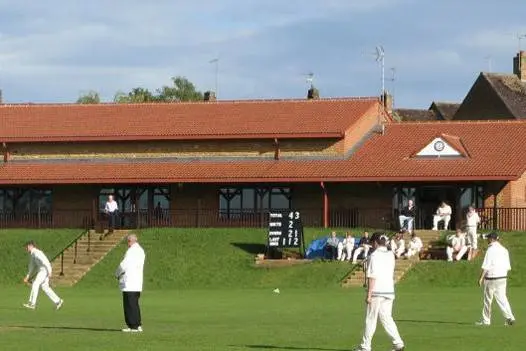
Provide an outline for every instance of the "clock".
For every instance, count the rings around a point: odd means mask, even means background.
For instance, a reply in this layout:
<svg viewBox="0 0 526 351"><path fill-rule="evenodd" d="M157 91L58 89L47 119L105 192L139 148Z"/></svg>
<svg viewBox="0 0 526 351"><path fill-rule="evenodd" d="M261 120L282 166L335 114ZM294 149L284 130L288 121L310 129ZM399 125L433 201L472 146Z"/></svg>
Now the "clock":
<svg viewBox="0 0 526 351"><path fill-rule="evenodd" d="M445 147L445 146L444 142L440 141L436 141L433 146L436 151L439 152L443 151Z"/></svg>

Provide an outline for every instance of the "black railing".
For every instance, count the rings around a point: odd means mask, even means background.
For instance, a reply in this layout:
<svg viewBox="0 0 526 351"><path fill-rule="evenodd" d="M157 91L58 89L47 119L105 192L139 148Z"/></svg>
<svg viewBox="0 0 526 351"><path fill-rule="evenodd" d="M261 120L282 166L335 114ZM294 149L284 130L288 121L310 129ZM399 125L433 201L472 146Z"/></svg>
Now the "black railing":
<svg viewBox="0 0 526 351"><path fill-rule="evenodd" d="M258 227L263 228L268 225L268 216L269 210L256 211L252 210L235 210L225 211L216 209L190 208L189 209L161 210L140 210L133 212L119 213L116 227L128 229L156 227ZM330 209L326 215L322 208L296 208L301 212L303 225L307 227L323 227L327 219L329 227L352 228L380 228L388 230L397 230L399 226L398 221L398 212L389 208L370 208ZM91 210L56 210L51 213L29 214L16 214L8 212L0 212L0 228L88 228L100 230L107 229L107 217L101 213L94 217ZM477 210L481 218L480 230L488 230L495 228L502 231L526 231L526 208L486 208ZM431 229L433 212L420 209L415 220L415 229ZM449 229L454 229L456 224L460 224L463 218L452 218Z"/></svg>
<svg viewBox="0 0 526 351"><path fill-rule="evenodd" d="M56 259L60 257L60 271L59 275L64 277L64 255L66 251L72 247L74 247L73 265L77 263L78 255L78 243L86 234L88 238L88 243L87 252L89 252L91 248L91 233L89 229L83 231L76 237L67 245L56 255L52 258L51 262L55 261Z"/></svg>

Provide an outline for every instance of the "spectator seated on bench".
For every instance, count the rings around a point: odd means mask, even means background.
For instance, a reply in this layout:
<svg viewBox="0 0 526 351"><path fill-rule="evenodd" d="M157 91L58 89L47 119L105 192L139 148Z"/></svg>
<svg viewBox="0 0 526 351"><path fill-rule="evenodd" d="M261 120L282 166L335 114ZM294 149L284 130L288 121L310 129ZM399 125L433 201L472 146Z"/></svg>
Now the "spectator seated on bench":
<svg viewBox="0 0 526 351"><path fill-rule="evenodd" d="M415 208L413 200L409 200L408 202L408 206L404 207L401 211L399 217L400 230L401 229L407 229L407 231L412 233L413 229L413 227L414 219L416 215L416 208Z"/></svg>
<svg viewBox="0 0 526 351"><path fill-rule="evenodd" d="M340 242L340 240L337 236L337 232L333 231L327 240L324 250L325 252L325 258L328 259L335 260L337 259L338 251L338 246Z"/></svg>
<svg viewBox="0 0 526 351"><path fill-rule="evenodd" d="M355 245L355 239L350 232L347 232L345 237L344 240L339 242L338 245L337 250L338 254L337 259L341 261L348 260L346 261L351 261L352 257L352 253L354 249Z"/></svg>
<svg viewBox="0 0 526 351"><path fill-rule="evenodd" d="M446 247L447 261L451 262L455 259L457 261L461 260L462 258L467 252L469 248L466 242L465 234L458 228L454 236L449 236L447 242L448 240L448 246Z"/></svg>
<svg viewBox="0 0 526 351"><path fill-rule="evenodd" d="M369 234L368 232L364 232L363 236L360 240L358 244L358 247L356 247L353 253L352 263L356 265L358 258L362 255L364 259L367 258L372 245L370 241Z"/></svg>
<svg viewBox="0 0 526 351"><path fill-rule="evenodd" d="M433 226L432 230L433 230L437 231L439 222L443 221L444 223L444 230L448 230L449 224L451 218L452 210L450 206L444 202L442 202L438 208L435 215L433 217Z"/></svg>

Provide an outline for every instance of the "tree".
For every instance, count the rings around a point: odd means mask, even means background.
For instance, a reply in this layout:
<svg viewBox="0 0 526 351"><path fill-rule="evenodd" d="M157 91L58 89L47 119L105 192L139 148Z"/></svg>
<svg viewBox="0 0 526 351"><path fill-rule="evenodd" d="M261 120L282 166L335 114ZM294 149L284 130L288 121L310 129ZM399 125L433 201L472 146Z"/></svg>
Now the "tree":
<svg viewBox="0 0 526 351"><path fill-rule="evenodd" d="M158 94L158 100L164 102L189 101L203 101L203 93L197 90L194 84L190 82L187 78L180 76L172 77L173 86L163 86L162 88L157 90Z"/></svg>
<svg viewBox="0 0 526 351"><path fill-rule="evenodd" d="M101 102L99 93L95 91L90 91L88 92L80 95L76 102L76 103L81 104L98 104Z"/></svg>
<svg viewBox="0 0 526 351"><path fill-rule="evenodd" d="M117 92L114 97L114 102L119 103L140 103L153 102L158 101L158 97L153 94L147 89L139 87L133 89L127 94L123 92Z"/></svg>

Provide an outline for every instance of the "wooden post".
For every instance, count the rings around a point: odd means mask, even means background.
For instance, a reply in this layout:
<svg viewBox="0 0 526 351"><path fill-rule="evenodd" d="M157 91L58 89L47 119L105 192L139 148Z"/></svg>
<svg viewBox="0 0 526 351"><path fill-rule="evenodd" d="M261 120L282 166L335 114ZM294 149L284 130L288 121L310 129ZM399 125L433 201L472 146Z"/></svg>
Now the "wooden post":
<svg viewBox="0 0 526 351"><path fill-rule="evenodd" d="M275 150L274 154L274 158L275 160L279 160L280 156L280 149L279 142L278 138L275 138L274 141Z"/></svg>
<svg viewBox="0 0 526 351"><path fill-rule="evenodd" d="M329 215L329 203L328 194L327 190L323 181L320 184L323 191L323 222L324 228L328 228L330 226Z"/></svg>
<svg viewBox="0 0 526 351"><path fill-rule="evenodd" d="M498 215L497 204L498 206L497 201L498 193L496 192L494 192L493 197L493 226L493 230L497 230L498 228L498 219L497 217Z"/></svg>

